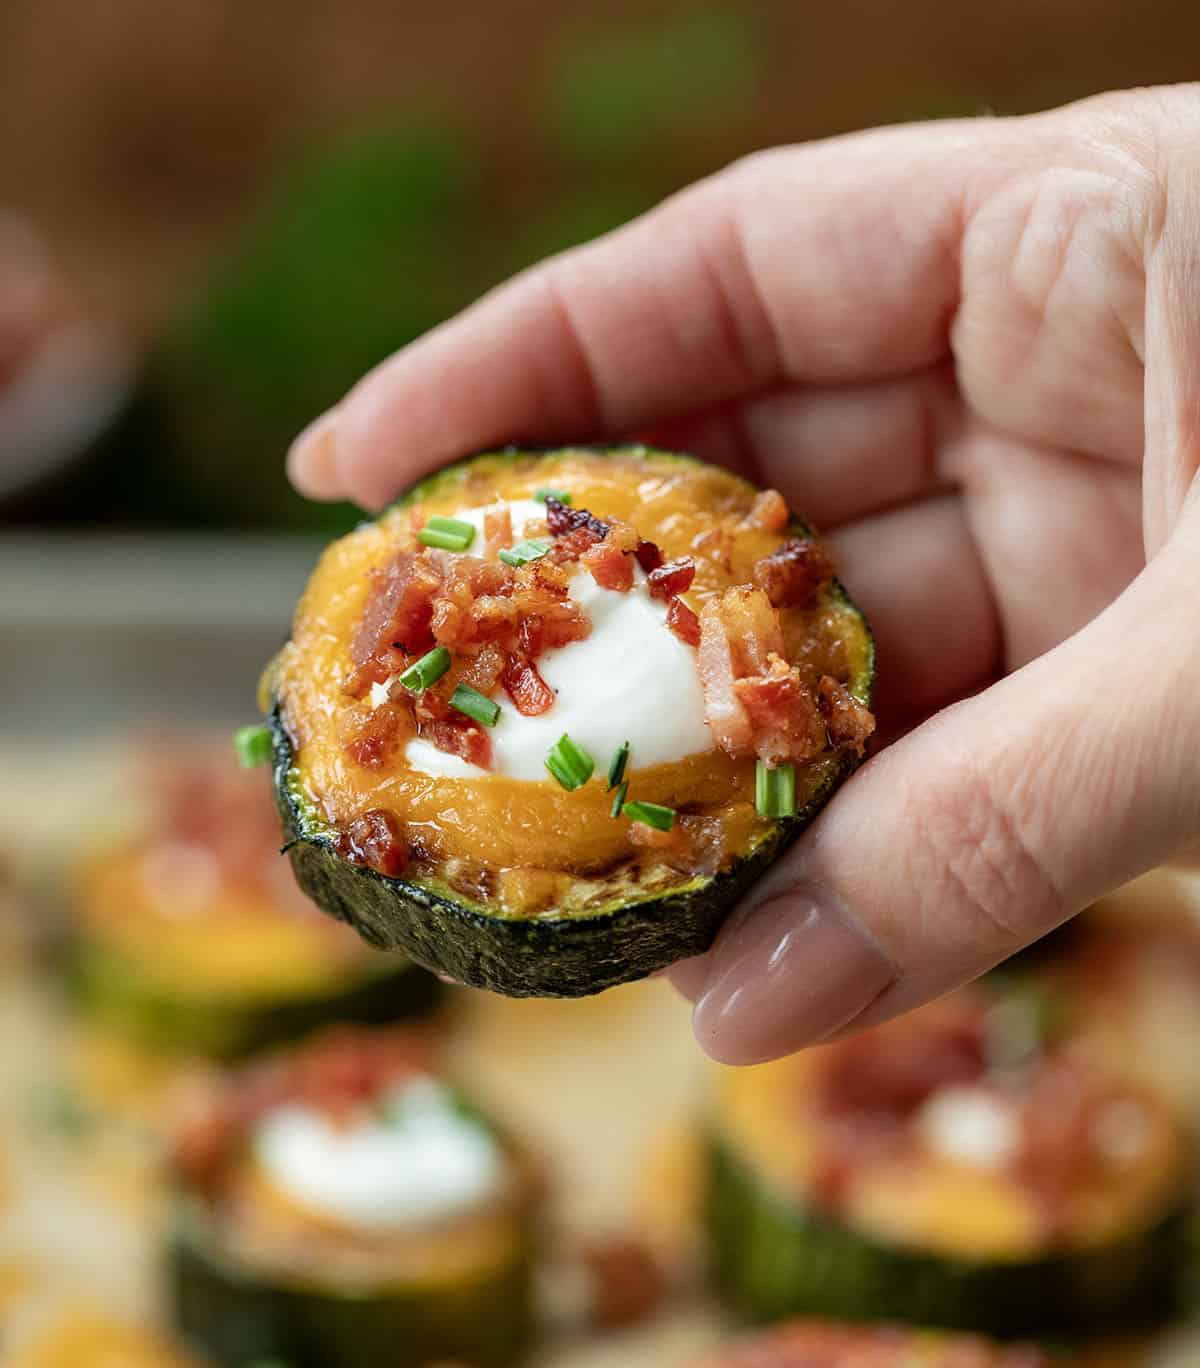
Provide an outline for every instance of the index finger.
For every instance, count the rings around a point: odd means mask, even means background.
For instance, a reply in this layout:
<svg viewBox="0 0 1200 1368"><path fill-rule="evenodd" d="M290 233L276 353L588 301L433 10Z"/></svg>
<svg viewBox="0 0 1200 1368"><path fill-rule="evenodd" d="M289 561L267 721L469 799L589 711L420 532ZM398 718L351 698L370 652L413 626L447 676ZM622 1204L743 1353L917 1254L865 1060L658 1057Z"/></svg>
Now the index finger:
<svg viewBox="0 0 1200 1368"><path fill-rule="evenodd" d="M531 269L377 367L295 443L288 461L296 486L313 497L346 497L376 507L423 473L471 451L512 442L547 442L610 438L787 381L817 384L887 377L928 365L949 354L948 327L958 299L958 253L967 181L976 162L986 120L887 129L757 155L676 196L621 230Z"/></svg>

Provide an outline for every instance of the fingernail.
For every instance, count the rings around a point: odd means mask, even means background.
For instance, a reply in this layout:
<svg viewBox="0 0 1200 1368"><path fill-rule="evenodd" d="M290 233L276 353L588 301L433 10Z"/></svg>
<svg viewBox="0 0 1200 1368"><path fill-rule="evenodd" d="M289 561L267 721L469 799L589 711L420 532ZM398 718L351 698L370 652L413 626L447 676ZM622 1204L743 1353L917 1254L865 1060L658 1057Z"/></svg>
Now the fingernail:
<svg viewBox="0 0 1200 1368"><path fill-rule="evenodd" d="M330 410L306 427L292 443L287 455L287 472L292 483L305 496L315 499L336 499L344 493L338 470L336 435L336 410Z"/></svg>
<svg viewBox="0 0 1200 1368"><path fill-rule="evenodd" d="M804 885L737 914L723 930L713 951L707 984L693 1011L693 1029L700 1046L712 1057L727 1064L751 1064L784 1055L825 1038L854 1019L896 979L896 970L886 953L828 889L815 885Z"/></svg>

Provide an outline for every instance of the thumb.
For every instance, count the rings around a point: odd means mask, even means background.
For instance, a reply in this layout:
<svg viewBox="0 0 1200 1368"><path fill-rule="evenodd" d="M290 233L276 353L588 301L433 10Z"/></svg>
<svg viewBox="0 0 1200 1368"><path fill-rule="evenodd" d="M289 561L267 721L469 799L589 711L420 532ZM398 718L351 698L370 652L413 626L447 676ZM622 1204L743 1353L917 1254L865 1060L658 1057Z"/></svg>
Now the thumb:
<svg viewBox="0 0 1200 1368"><path fill-rule="evenodd" d="M782 1055L843 1030L873 1024L957 987L1044 934L1108 890L1188 848L1200 834L1200 697L1193 683L1200 671L1200 634L1184 630L1200 564L1200 517L1189 511L1166 547L1110 607L1069 640L976 697L946 710L874 758L855 775L793 851L770 871L726 924L711 951L672 970L676 985L696 1000L693 1023L701 1047L724 1063L751 1063Z"/></svg>

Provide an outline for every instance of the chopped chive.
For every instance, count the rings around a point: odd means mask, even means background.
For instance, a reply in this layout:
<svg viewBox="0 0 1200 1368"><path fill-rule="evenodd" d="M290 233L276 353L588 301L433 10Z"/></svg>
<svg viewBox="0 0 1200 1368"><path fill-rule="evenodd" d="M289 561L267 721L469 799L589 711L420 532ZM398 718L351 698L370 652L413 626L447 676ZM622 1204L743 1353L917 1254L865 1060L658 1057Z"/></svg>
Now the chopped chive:
<svg viewBox="0 0 1200 1368"><path fill-rule="evenodd" d="M611 817L615 819L621 816L629 786L628 781L623 781L618 785L614 795L610 812Z"/></svg>
<svg viewBox="0 0 1200 1368"><path fill-rule="evenodd" d="M495 726L500 716L501 708L494 700L465 684L460 683L451 697L450 706L488 727Z"/></svg>
<svg viewBox="0 0 1200 1368"><path fill-rule="evenodd" d="M767 817L780 818L794 816L796 811L795 796L795 773L792 764L769 768L761 759L757 762L756 777L756 807L759 814Z"/></svg>
<svg viewBox="0 0 1200 1368"><path fill-rule="evenodd" d="M594 771L594 761L590 754L571 739L564 733L545 759L545 767L564 789L571 791L585 784L591 777Z"/></svg>
<svg viewBox="0 0 1200 1368"><path fill-rule="evenodd" d="M545 539L533 539L521 542L510 549L502 549L499 553L500 560L513 567L518 567L542 557L550 550L551 542Z"/></svg>
<svg viewBox="0 0 1200 1368"><path fill-rule="evenodd" d="M625 741L616 751L610 764L607 779L607 790L610 791L622 784L626 770L630 752L630 741Z"/></svg>
<svg viewBox="0 0 1200 1368"><path fill-rule="evenodd" d="M243 768L249 769L271 761L273 753L273 746L270 728L264 724L244 726L237 730L233 737L233 747Z"/></svg>
<svg viewBox="0 0 1200 1368"><path fill-rule="evenodd" d="M545 503L548 499L553 498L560 504L569 506L572 502L572 496L568 491L552 488L540 488L534 491L534 500Z"/></svg>
<svg viewBox="0 0 1200 1368"><path fill-rule="evenodd" d="M405 670L399 677L400 684L411 692L418 693L428 688L445 674L451 663L450 651L446 648L439 646L424 655Z"/></svg>
<svg viewBox="0 0 1200 1368"><path fill-rule="evenodd" d="M460 520L438 516L430 517L418 535L418 539L423 545L454 551L462 551L467 549L475 538L476 530L473 524Z"/></svg>
<svg viewBox="0 0 1200 1368"><path fill-rule="evenodd" d="M673 808L648 802L637 801L623 804L623 815L633 821L638 822L664 832L672 829L676 819L676 813Z"/></svg>

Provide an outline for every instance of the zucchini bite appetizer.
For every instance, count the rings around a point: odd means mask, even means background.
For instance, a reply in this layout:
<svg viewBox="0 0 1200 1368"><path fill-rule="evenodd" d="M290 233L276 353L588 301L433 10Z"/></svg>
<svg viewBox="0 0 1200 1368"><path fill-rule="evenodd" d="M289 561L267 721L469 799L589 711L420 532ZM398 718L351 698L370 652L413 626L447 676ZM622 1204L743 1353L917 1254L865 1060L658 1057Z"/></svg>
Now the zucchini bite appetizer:
<svg viewBox="0 0 1200 1368"><path fill-rule="evenodd" d="M833 576L826 552L778 495L691 458L642 448L485 453L422 481L388 512L327 549L298 608L292 639L266 674L263 691L273 719L276 791L298 881L315 901L377 945L403 948L420 963L466 983L513 995L580 996L641 976L708 947L726 911L813 817L859 761L872 727L873 645L867 626Z"/></svg>
<svg viewBox="0 0 1200 1368"><path fill-rule="evenodd" d="M86 1020L101 1029L111 1028L138 1045L173 1054L226 1057L295 1036L327 1021L384 1021L431 1008L440 985L404 956L378 954L321 914L299 892L279 858L278 830L268 785L261 774L241 772L230 756L176 745L160 752L147 782L151 819L145 832L87 861L78 877L70 979Z"/></svg>
<svg viewBox="0 0 1200 1368"><path fill-rule="evenodd" d="M978 1338L883 1326L859 1327L815 1321L795 1321L736 1343L694 1364L691 1368L1051 1368L1051 1360L1033 1346L999 1346Z"/></svg>
<svg viewBox="0 0 1200 1368"><path fill-rule="evenodd" d="M177 1135L174 1156L175 1213L168 1277L178 1326L185 1336L227 1368L269 1358L297 1368L352 1368L381 1363L409 1368L449 1359L479 1368L510 1364L521 1354L531 1331L531 1273L538 1188L532 1167L522 1152L442 1077L428 1039L409 1028L357 1028L333 1028L287 1054L259 1061L229 1075L205 1106L194 1110Z"/></svg>
<svg viewBox="0 0 1200 1368"><path fill-rule="evenodd" d="M890 1319L1002 1336L1088 1336L1157 1324L1176 1308L1184 1264L1193 1173L1187 1131L1174 1108L1156 1093L1101 1068L1067 1038L1039 1033L1038 1017L1023 1004L973 987L870 1032L766 1066L721 1073L709 1142L706 1218L716 1281L737 1308L754 1321L806 1313L849 1320Z"/></svg>

